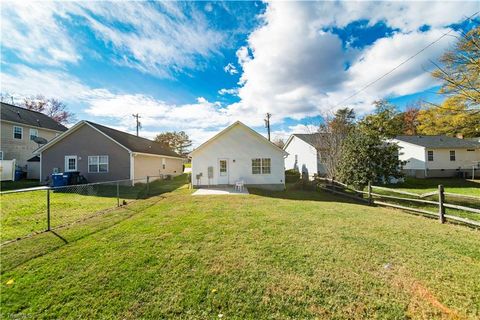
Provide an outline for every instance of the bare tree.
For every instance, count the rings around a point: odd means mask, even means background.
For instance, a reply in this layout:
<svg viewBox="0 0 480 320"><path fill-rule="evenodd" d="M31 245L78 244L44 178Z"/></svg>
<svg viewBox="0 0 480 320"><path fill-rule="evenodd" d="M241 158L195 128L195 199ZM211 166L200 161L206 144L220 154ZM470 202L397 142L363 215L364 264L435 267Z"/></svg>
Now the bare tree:
<svg viewBox="0 0 480 320"><path fill-rule="evenodd" d="M283 148L285 145L285 139L279 136L276 136L273 140L272 142L280 148L284 149Z"/></svg>
<svg viewBox="0 0 480 320"><path fill-rule="evenodd" d="M21 106L27 109L43 113L47 115L56 121L63 124L67 124L74 121L74 114L68 111L66 104L54 98L47 99L43 96L39 95L35 97L24 98Z"/></svg>
<svg viewBox="0 0 480 320"><path fill-rule="evenodd" d="M312 134L312 141L319 157L318 161L324 166L327 177L332 178L336 176L337 172L337 166L341 157L343 143L351 129L354 127L355 115L354 110L349 108L344 108L336 111L333 116L322 116L323 123L317 126L317 131Z"/></svg>

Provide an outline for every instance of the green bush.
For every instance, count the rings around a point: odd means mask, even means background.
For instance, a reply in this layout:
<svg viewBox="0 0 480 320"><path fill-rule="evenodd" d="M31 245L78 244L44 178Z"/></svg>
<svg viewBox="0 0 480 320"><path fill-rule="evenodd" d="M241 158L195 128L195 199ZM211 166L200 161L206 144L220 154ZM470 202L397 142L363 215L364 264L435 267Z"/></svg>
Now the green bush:
<svg viewBox="0 0 480 320"><path fill-rule="evenodd" d="M293 169L291 169L285 171L285 179L286 183L290 183L299 181L301 176L299 172Z"/></svg>

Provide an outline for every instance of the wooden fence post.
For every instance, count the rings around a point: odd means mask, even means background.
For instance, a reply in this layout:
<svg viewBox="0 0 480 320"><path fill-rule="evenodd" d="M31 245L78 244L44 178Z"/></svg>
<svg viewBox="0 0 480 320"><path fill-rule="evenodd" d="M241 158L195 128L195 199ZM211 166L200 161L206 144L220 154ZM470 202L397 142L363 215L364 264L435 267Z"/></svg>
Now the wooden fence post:
<svg viewBox="0 0 480 320"><path fill-rule="evenodd" d="M439 219L440 223L445 223L445 216L444 218L445 213L444 200L445 202L444 187L443 185L438 185L439 207Z"/></svg>
<svg viewBox="0 0 480 320"><path fill-rule="evenodd" d="M368 183L368 200L370 205L374 204L373 203L372 194L372 188L370 180Z"/></svg>

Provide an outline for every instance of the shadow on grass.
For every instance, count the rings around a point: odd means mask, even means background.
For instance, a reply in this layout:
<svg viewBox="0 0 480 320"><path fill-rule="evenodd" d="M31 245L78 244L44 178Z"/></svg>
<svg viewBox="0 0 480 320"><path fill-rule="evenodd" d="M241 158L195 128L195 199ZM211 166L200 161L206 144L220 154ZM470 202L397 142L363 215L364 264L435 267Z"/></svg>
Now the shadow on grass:
<svg viewBox="0 0 480 320"><path fill-rule="evenodd" d="M131 204L110 210L103 213L90 216L79 222L52 230L34 235L33 236L3 245L0 252L2 264L1 273L2 274L27 262L33 259L41 257L54 251L97 233L105 231L142 212L161 201L165 197L153 197L149 199L132 202Z"/></svg>

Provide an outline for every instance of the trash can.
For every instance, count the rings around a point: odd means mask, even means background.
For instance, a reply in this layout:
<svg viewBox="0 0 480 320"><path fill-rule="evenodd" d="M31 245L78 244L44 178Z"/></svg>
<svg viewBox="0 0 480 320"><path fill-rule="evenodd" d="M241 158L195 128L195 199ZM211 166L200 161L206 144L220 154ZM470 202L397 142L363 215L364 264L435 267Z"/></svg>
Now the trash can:
<svg viewBox="0 0 480 320"><path fill-rule="evenodd" d="M52 181L53 187L59 187L66 186L68 181L66 180L68 179L64 178L64 174L62 173L54 173L56 174L52 174Z"/></svg>
<svg viewBox="0 0 480 320"><path fill-rule="evenodd" d="M14 180L17 181L18 181L22 179L24 175L22 170L17 170L19 169L15 170L15 175Z"/></svg>
<svg viewBox="0 0 480 320"><path fill-rule="evenodd" d="M80 172L78 171L69 171L71 172L67 172L63 173L63 176L66 181L66 184L69 185L75 185L80 183Z"/></svg>

